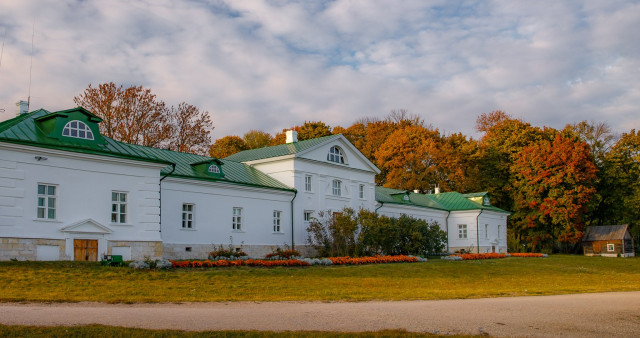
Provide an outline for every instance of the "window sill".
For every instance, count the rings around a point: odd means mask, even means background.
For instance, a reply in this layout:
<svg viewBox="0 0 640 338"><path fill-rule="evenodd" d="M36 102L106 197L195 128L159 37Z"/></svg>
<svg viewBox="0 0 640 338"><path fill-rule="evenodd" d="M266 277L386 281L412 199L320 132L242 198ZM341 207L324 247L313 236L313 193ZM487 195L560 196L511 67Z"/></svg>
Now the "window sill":
<svg viewBox="0 0 640 338"><path fill-rule="evenodd" d="M63 222L56 219L43 219L37 218L32 220L36 222L53 223L63 223Z"/></svg>
<svg viewBox="0 0 640 338"><path fill-rule="evenodd" d="M245 233L245 231L241 230L232 230L233 233Z"/></svg>
<svg viewBox="0 0 640 338"><path fill-rule="evenodd" d="M127 223L108 223L112 226L133 226L133 224Z"/></svg>
<svg viewBox="0 0 640 338"><path fill-rule="evenodd" d="M349 199L348 197L332 195L327 195L327 198L330 199L346 201L350 200Z"/></svg>
<svg viewBox="0 0 640 338"><path fill-rule="evenodd" d="M271 234L278 235L284 235L284 233L282 232L274 232Z"/></svg>
<svg viewBox="0 0 640 338"><path fill-rule="evenodd" d="M192 228L181 228L178 230L185 231L195 231L198 229Z"/></svg>

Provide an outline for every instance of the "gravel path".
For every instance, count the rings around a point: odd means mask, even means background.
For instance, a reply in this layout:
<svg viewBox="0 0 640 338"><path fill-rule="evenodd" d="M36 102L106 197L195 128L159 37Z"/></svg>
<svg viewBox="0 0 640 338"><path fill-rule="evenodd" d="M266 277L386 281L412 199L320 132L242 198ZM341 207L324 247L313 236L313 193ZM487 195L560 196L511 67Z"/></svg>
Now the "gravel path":
<svg viewBox="0 0 640 338"><path fill-rule="evenodd" d="M91 303L51 304L24 304L10 303L0 304L0 324L57 326L64 325L101 324L105 325L145 328L190 330L252 330L291 331L306 330L355 332L388 329L405 329L409 331L448 334L456 333L487 334L494 336L588 336L627 337L640 336L640 292L608 293L453 300L421 301L324 302L264 302L161 304L136 304L132 305Z"/></svg>

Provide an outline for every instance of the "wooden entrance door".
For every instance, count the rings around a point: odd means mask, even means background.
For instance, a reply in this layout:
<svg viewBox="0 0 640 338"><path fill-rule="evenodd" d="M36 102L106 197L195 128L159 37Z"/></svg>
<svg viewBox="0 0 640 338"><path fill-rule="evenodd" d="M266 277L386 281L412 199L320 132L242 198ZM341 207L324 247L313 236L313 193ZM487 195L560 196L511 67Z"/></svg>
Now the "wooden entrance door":
<svg viewBox="0 0 640 338"><path fill-rule="evenodd" d="M595 243L594 241L593 246L593 250L594 254L600 254L601 252L601 243Z"/></svg>
<svg viewBox="0 0 640 338"><path fill-rule="evenodd" d="M74 260L79 261L98 261L98 240L92 240L74 239Z"/></svg>

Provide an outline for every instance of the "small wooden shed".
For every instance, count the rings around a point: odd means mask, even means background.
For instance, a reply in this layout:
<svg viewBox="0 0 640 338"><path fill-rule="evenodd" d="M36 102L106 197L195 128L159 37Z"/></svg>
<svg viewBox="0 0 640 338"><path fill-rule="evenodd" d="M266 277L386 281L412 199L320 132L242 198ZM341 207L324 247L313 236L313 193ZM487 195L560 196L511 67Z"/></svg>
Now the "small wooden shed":
<svg viewBox="0 0 640 338"><path fill-rule="evenodd" d="M626 257L634 256L634 246L633 239L629 231L628 225L610 225L608 226L595 226L587 227L582 242L584 255L589 256Z"/></svg>

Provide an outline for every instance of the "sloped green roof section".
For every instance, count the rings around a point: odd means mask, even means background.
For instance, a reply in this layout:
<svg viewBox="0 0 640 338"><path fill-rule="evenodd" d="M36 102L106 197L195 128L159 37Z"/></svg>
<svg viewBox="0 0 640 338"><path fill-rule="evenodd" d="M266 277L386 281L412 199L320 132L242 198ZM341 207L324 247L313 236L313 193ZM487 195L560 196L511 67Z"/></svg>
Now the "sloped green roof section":
<svg viewBox="0 0 640 338"><path fill-rule="evenodd" d="M162 171L162 175L207 181L214 181L234 183L250 186L264 187L291 191L295 190L248 165L241 163L224 159L218 159L205 156L162 149L145 147L136 145L131 146L141 148L155 157L175 164L175 170L171 167L165 167ZM196 165L208 162L219 164L224 173L224 177L214 177L202 171L197 170Z"/></svg>
<svg viewBox="0 0 640 338"><path fill-rule="evenodd" d="M64 117L68 115L81 113L89 118L94 117L93 123L97 123L99 118L82 108L81 107L52 113L43 109L18 116L12 119L0 122L0 142L6 142L67 151L166 164L167 166L161 170L161 174L190 179L209 181L219 181L250 186L262 187L281 190L293 191L293 189L250 166L229 160L220 160L204 156L130 144L119 142L104 136L93 142L65 137L50 137L48 132L42 126L39 121L48 121L59 116ZM220 165L224 173L224 177L214 177L194 168L193 164L203 163L207 161L215 162ZM176 164L173 171L172 164Z"/></svg>
<svg viewBox="0 0 640 338"><path fill-rule="evenodd" d="M331 135L308 140L279 145L243 151L226 157L226 159L239 162L244 162L262 159L284 156L291 155L307 150L327 141L339 138L341 135Z"/></svg>
<svg viewBox="0 0 640 338"><path fill-rule="evenodd" d="M375 189L376 201L384 203L400 204L412 206L432 208L432 209L447 210L446 208L428 197L428 195L416 193L410 191L393 189L384 187L376 186Z"/></svg>
<svg viewBox="0 0 640 338"><path fill-rule="evenodd" d="M376 201L383 203L388 203L430 208L449 211L476 210L488 210L505 213L510 213L497 207L484 205L472 201L465 196L473 197L486 195L486 193L466 194L465 195L455 192L451 192L435 194L425 194L415 193L411 191L400 190L376 186L375 189L376 197ZM404 198L408 195L408 199Z"/></svg>
<svg viewBox="0 0 640 338"><path fill-rule="evenodd" d="M4 121L0 124L0 141L75 152L152 162L170 164L170 163L162 159L155 157L143 149L124 143L119 142L103 136L94 142L66 137L61 137L55 138L47 136L47 131L43 130L42 126L38 124L37 119L44 120L50 115L53 117L85 110L82 107L73 109L52 113L42 109L18 116L12 119Z"/></svg>
<svg viewBox="0 0 640 338"><path fill-rule="evenodd" d="M446 193L432 194L425 195L427 196L445 207L448 211L476 210L487 210L510 214L510 212L504 210L490 205L484 205L480 203L475 202L469 199L469 197L477 197L475 196L468 196L474 194L468 194L464 195L460 193L456 192L447 192Z"/></svg>

